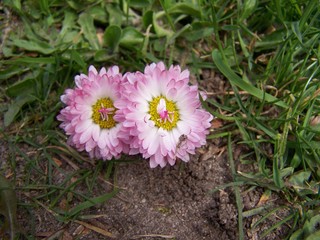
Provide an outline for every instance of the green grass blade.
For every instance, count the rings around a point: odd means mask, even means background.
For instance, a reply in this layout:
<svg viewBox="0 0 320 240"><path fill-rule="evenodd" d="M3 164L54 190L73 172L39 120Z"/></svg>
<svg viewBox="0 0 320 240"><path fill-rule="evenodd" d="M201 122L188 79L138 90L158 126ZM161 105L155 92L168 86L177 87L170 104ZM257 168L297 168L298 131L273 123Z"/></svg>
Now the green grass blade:
<svg viewBox="0 0 320 240"><path fill-rule="evenodd" d="M240 194L240 190L239 186L235 185L234 184L234 188L236 199L236 203L238 211L238 223L239 239L242 240L244 239L243 221L242 208L243 210L242 198ZM228 138L228 144L227 148L230 167L234 180L235 181L236 172L233 158L232 147L231 135L229 135Z"/></svg>
<svg viewBox="0 0 320 240"><path fill-rule="evenodd" d="M99 204L103 203L116 195L118 191L116 188L115 190L109 193L104 194L100 196L92 198L88 200L77 205L68 212L66 218L69 219L73 218L82 211Z"/></svg>
<svg viewBox="0 0 320 240"><path fill-rule="evenodd" d="M269 229L262 233L264 234L261 235L261 239L262 239L268 235L273 231L278 228L283 224L284 224L294 217L295 215L296 214L291 214L282 220L273 225L274 226L269 227Z"/></svg>
<svg viewBox="0 0 320 240"><path fill-rule="evenodd" d="M216 48L212 53L212 57L216 66L221 72L231 83L232 84L238 87L252 95L262 100L266 101L270 103L273 103L283 108L287 108L288 107L286 103L271 95L262 91L262 90L255 87L247 82L243 80L237 75L233 72L231 68L227 65L223 59L222 55Z"/></svg>
<svg viewBox="0 0 320 240"><path fill-rule="evenodd" d="M13 188L13 187L9 181L1 175L0 176L0 214L4 216L5 218L5 223L4 228L9 228L7 229L1 229L3 230L7 230L10 234L10 239L16 239L18 227L17 224L18 223L17 218L17 201L16 194Z"/></svg>

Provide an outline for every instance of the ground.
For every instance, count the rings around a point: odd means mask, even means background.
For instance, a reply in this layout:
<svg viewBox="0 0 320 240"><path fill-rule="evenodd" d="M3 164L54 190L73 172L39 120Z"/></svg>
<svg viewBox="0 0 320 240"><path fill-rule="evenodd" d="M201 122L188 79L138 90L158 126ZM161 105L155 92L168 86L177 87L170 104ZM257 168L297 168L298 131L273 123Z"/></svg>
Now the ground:
<svg viewBox="0 0 320 240"><path fill-rule="evenodd" d="M204 152L193 156L190 163L180 163L172 167L150 169L148 161L141 159L132 163L123 163L117 164L115 173L116 184L120 190L116 196L103 204L92 208L88 215L95 215L89 222L111 233L113 238L119 239L213 239L218 236L223 239L236 239L237 233L237 211L233 203L232 194L222 190L213 194L209 193L217 186L230 181L231 177L223 148L216 147L212 141L211 145L198 150ZM17 190L20 205L18 209L18 221L22 231L27 235L33 232L38 239L47 238L57 233L64 234L66 240L77 235L82 236L82 239L109 239L104 235L100 235L93 231L85 231L80 223L63 224L58 222L51 211L40 206L36 208L26 207L31 201L31 196L38 191L32 191L28 193ZM23 166L23 158L17 158L17 171L21 171L20 178L26 170ZM1 148L2 157L9 158L5 142ZM107 191L112 188L111 184L102 181L100 187ZM63 176L57 173L52 180L57 183L63 181ZM66 163L60 165L67 171L72 170ZM30 153L30 148L26 145L21 145L21 148ZM63 203L63 198L59 204L59 208L64 208ZM86 192L85 186L81 186L80 191ZM100 188L97 192L104 192ZM209 150L213 155L208 155ZM7 164L3 163L2 168Z"/></svg>
<svg viewBox="0 0 320 240"><path fill-rule="evenodd" d="M47 202L43 202L43 198L38 198L41 193L50 195L40 185L30 189L24 188L27 174L33 182L40 182L44 175L34 170L33 166L26 166L25 159L19 154L14 157L15 169L16 192L18 199L18 224L24 236L32 236L36 239L123 239L177 239L186 240L209 239L230 240L239 239L238 222L238 211L233 187L217 189L221 185L231 183L233 179L226 149L226 139L218 139L208 140L207 145L198 150L188 163L180 162L172 167L150 169L148 161L137 157L130 157L128 162L116 163L111 174L110 181L105 181L103 175L107 170L102 167L90 194L96 196L109 192L116 186L120 190L115 196L102 204L98 204L81 214L80 218L66 222L58 221L55 213L62 210L67 211L82 202L70 193L58 198L58 203L52 206L53 198L48 198ZM54 160L58 167L52 176L52 183L58 185L65 181L76 182L81 175L74 174L82 170L89 169L94 170L99 161L85 162L79 163L74 159L61 155L52 154ZM279 205L279 195L272 193L262 205L263 189L256 187L242 186L240 190L243 207L243 212L265 205ZM258 214L244 218L243 231L246 239L260 239L261 234L271 226L286 215L285 211L270 216L270 220L264 221L255 228L251 227L262 217ZM226 83L221 76L209 71L203 71L202 76L205 80L200 88L207 91L209 97L214 97L214 93L225 92ZM9 152L9 144L1 139L1 158L8 161L1 161L1 169L6 169L5 174L8 179L14 180L14 174L10 171L13 157ZM242 166L238 160L247 147L235 144L233 150L237 170L246 171L254 170L254 166ZM39 158L38 150L27 144L21 144L17 147L30 158ZM283 226L269 234L263 239L280 239L285 236L290 226ZM89 190L87 185L83 183L77 186L75 190L87 194ZM38 168L46 172L48 167L47 161L39 162ZM218 120L213 120L213 130L224 124ZM191 76L191 82L196 83L195 77ZM41 142L45 140L38 136L37 141ZM70 180L65 177L75 175Z"/></svg>
<svg viewBox="0 0 320 240"><path fill-rule="evenodd" d="M148 161L143 159L130 159L134 162L116 164L112 177L117 182L110 182L104 181L102 175L97 181L97 185L93 189L93 194L99 195L109 191L115 184L120 190L117 195L104 203L96 205L83 214L84 218L64 223L57 221L54 212L48 208L50 203L39 204L32 196L38 196L40 191L22 191L17 185L18 207L18 223L22 232L26 235L34 235L35 239L129 239L212 239L227 240L238 239L238 211L236 206L233 188L226 188L212 192L220 185L232 182L232 177L224 141L219 139L209 140L207 145L197 151L189 163L179 163L172 167L150 169ZM258 221L261 216L256 216L244 219L244 227L245 239L258 239L262 232L272 225L272 221L267 221L255 229L251 228L252 224ZM247 187L242 187L241 192L244 212L258 206L263 190L259 188L250 191ZM61 158L61 168L66 172L77 170L71 159ZM281 239L289 229L285 225L264 239ZM17 175L17 183L27 169L23 164L23 158L18 157L16 169L21 175ZM73 196L61 197L58 206L61 210L73 207L66 205L66 198ZM65 176L57 171L52 178L56 184L63 181ZM1 142L1 155L4 159L9 157L6 153L7 143ZM32 148L25 144L20 147L32 157ZM276 204L279 196L274 195L269 199L268 204ZM81 168L94 168L96 161L91 164L84 163ZM88 192L87 186L83 184L77 188L84 193ZM3 169L7 163L2 163ZM71 203L76 205L76 199ZM236 158L238 151L234 151ZM38 174L34 174L35 179ZM102 169L101 173L106 170Z"/></svg>
<svg viewBox="0 0 320 240"><path fill-rule="evenodd" d="M159 168L150 170L146 162L130 165L129 167L124 165L119 168L118 173L119 185L125 189L119 194L120 200L117 198L112 199L109 205L103 208L105 212L111 213L105 220L107 226L117 229L117 233L120 238L127 239L155 239L150 236L158 236L159 239L164 237L178 239L213 239L218 236L222 239L236 239L237 211L227 193L223 191L215 195L209 193L214 187L230 179L230 175L227 170L227 163L224 157L214 158L216 156L203 160L196 155L193 159L193 164L183 164L162 169Z"/></svg>

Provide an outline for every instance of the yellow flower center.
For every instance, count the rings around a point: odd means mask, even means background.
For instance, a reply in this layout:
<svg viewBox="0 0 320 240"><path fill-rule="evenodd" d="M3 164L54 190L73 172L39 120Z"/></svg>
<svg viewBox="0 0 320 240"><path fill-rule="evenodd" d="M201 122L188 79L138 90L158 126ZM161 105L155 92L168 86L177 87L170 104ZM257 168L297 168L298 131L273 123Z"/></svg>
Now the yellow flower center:
<svg viewBox="0 0 320 240"><path fill-rule="evenodd" d="M92 107L92 112L93 110L92 116L93 122L99 125L101 127L99 128L108 129L113 128L116 124L117 123L113 118L117 109L114 107L113 102L110 98L100 98Z"/></svg>
<svg viewBox="0 0 320 240"><path fill-rule="evenodd" d="M167 100L167 98L163 96L159 96L154 98L153 98L151 102L149 104L149 112L151 116L151 119L155 124L158 128L162 128L166 130L171 130L176 127L177 123L178 122L180 118L178 109L175 102Z"/></svg>

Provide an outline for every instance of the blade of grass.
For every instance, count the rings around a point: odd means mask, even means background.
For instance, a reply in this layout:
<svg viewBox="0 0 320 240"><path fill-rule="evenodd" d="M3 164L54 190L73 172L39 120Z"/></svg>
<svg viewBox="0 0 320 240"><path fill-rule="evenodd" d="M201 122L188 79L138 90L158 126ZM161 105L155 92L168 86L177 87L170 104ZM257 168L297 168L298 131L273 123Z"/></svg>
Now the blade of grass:
<svg viewBox="0 0 320 240"><path fill-rule="evenodd" d="M241 186L247 183L243 181L238 181L236 182L232 182L220 185L209 191L210 194L212 194L218 191L226 188L229 187Z"/></svg>
<svg viewBox="0 0 320 240"><path fill-rule="evenodd" d="M75 218L80 212L96 205L99 204L103 203L108 200L115 196L118 192L118 191L116 188L115 190L109 193L107 193L97 197L91 198L88 200L77 205L69 211L65 217L65 220L73 218Z"/></svg>
<svg viewBox="0 0 320 240"><path fill-rule="evenodd" d="M51 202L50 208L52 208L57 204L58 200L62 198L65 194L66 193L71 191L75 186L79 184L91 174L91 172L89 171L84 171L84 173L80 175L82 176L77 178L79 179L77 179L69 185L63 189L57 197L52 201ZM73 176L69 176L70 179Z"/></svg>
<svg viewBox="0 0 320 240"><path fill-rule="evenodd" d="M10 239L12 240L16 239L18 231L18 228L17 223L18 225L17 216L17 200L15 190L14 190L12 185L6 178L1 175L0 176L0 212L5 218L5 224L4 226L5 230L9 230L10 235Z"/></svg>
<svg viewBox="0 0 320 240"><path fill-rule="evenodd" d="M291 214L282 220L278 222L272 226L267 229L269 230L267 230L264 232L263 232L261 236L260 235L261 239L262 239L268 235L276 229L280 227L281 225L286 223L287 222L295 216L295 214Z"/></svg>
<svg viewBox="0 0 320 240"><path fill-rule="evenodd" d="M106 230L93 225L87 223L83 221L77 220L73 221L81 225L98 233L106 237L110 238L114 238L114 237L111 232L106 231Z"/></svg>
<svg viewBox="0 0 320 240"><path fill-rule="evenodd" d="M243 226L244 228L243 221L243 217L242 211L243 207L242 200L239 187L235 185L234 186L235 195L236 199L236 203L238 211L238 226L239 238L240 240L244 240L244 235ZM236 173L235 166L233 158L233 153L232 146L231 135L229 135L228 138L228 142L227 149L230 167L233 177L234 182L236 179Z"/></svg>
<svg viewBox="0 0 320 240"><path fill-rule="evenodd" d="M255 87L242 79L232 71L230 67L227 65L223 59L222 55L219 51L215 49L212 53L212 57L214 62L217 67L221 72L230 82L232 84L244 90L261 100L264 100L270 103L273 103L285 109L289 106L284 102L273 96Z"/></svg>

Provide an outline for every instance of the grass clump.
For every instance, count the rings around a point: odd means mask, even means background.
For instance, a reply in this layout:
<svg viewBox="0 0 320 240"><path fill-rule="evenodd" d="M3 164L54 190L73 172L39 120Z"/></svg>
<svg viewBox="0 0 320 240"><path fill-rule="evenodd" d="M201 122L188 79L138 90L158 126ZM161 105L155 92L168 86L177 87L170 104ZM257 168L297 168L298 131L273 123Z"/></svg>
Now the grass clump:
<svg viewBox="0 0 320 240"><path fill-rule="evenodd" d="M238 23L237 29L231 32L231 38L234 44L228 44L229 38L219 43L218 49L213 51L212 56L217 67L230 81L234 96L227 96L229 101L236 103L236 107L224 106L219 104L219 108L233 114L233 119L241 135L240 143L248 145L252 151L241 160L248 163L248 160L257 163L259 171L250 173L238 172L235 177L238 181L244 181L253 185L266 187L282 194L291 206L291 212L289 216L275 225L277 227L294 219L291 223L293 228L305 221L306 216L318 214L319 189L318 148L318 124L319 66L318 41L319 35L318 24L319 7L315 1L288 4L284 9L281 1L273 1L266 4L256 2L254 9L261 14L252 15L244 22ZM224 31L218 28L217 35ZM234 48L229 53L226 47ZM245 94L241 94L239 90L244 90ZM261 19L267 20L260 24ZM263 25L268 21L268 26ZM272 227L266 234L271 232Z"/></svg>
<svg viewBox="0 0 320 240"><path fill-rule="evenodd" d="M0 76L3 123L1 127L2 141L8 144L7 165L1 168L2 174L15 180L17 193L29 203L21 203L27 211L36 206L41 206L51 213L62 223L82 219L86 210L113 197L118 190L111 185L97 196L93 196L93 189L112 177L112 171L117 163L113 162L94 164L65 144L65 138L58 130L55 116L62 107L59 98L65 89L73 84L73 76L86 70L88 65L120 65L126 70L142 69L145 63L162 60L168 64L177 63L188 68L201 80L203 69L219 72L225 77L225 91L209 98L206 105L207 109L224 123L224 127L214 130L209 138L224 137L228 139L229 156L238 145L246 145L249 149L238 159L230 158L240 216L239 225L240 238L244 236L242 218L262 214L260 224L274 213L271 209L256 209L250 212L242 212L239 186L258 186L281 195L286 200L282 208L290 209L289 214L263 234L268 235L273 229L284 224L291 224L291 240L318 234L315 224L319 222L319 181L320 177L319 162L320 157L319 138L320 129L319 102L319 49L320 29L318 1L259 1L255 0L241 1L150 1L82 1L21 1L17 0L1 2L1 45ZM253 172L235 171L239 163L257 165L257 170ZM102 168L107 170L106 178L101 177ZM89 192L83 192L82 183L88 188ZM56 174L61 175L61 181L57 183Z"/></svg>

